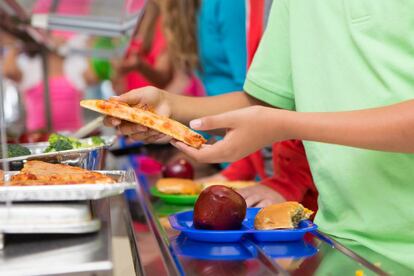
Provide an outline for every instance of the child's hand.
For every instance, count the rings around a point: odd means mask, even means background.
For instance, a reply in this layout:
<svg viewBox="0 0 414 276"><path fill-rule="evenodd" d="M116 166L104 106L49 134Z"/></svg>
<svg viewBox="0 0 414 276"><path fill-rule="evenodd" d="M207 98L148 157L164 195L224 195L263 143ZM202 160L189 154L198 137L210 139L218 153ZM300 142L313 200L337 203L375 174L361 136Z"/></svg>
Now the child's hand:
<svg viewBox="0 0 414 276"><path fill-rule="evenodd" d="M213 116L206 117L196 120L191 121L190 125L193 129L200 130L211 130L222 129L226 130L226 134L223 140L221 140L211 145L203 145L199 150L188 146L181 142L173 140L172 144L198 162L216 163L227 162L232 162L238 160L259 149L274 142L287 139L283 130L282 118L286 111L258 106L253 106Z"/></svg>
<svg viewBox="0 0 414 276"><path fill-rule="evenodd" d="M279 193L272 189L264 185L258 184L258 185L240 189L237 190L238 193L244 197L246 201L247 207L264 207L268 206L272 204L281 203L287 201Z"/></svg>
<svg viewBox="0 0 414 276"><path fill-rule="evenodd" d="M116 97L116 100L124 102L131 106L138 105L147 105L153 108L157 114L169 117L171 114L171 109L164 93L165 91L149 86L142 88L133 90L118 97ZM110 116L106 116L104 122L105 125L111 127L117 127L121 134L128 136L132 139L152 143L168 142L171 138L157 131L153 130L141 125L121 120Z"/></svg>

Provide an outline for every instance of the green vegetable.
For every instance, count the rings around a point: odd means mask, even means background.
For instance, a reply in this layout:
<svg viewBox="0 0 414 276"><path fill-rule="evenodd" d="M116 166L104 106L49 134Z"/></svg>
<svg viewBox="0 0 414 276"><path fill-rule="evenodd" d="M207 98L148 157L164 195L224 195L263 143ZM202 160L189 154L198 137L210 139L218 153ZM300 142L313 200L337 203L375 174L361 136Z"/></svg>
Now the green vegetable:
<svg viewBox="0 0 414 276"><path fill-rule="evenodd" d="M27 148L18 144L9 144L7 147L7 157L10 158L16 157L20 156L31 155L31 151ZM0 147L0 157L2 157L2 151Z"/></svg>
<svg viewBox="0 0 414 276"><path fill-rule="evenodd" d="M71 137L67 137L59 134L54 133L49 136L49 146L45 149L44 153L52 152L68 150L72 149L87 148L93 146L97 146L104 145L104 141L101 137L97 136L95 136L91 137L92 145L89 143L83 143L79 140L75 138Z"/></svg>
<svg viewBox="0 0 414 276"><path fill-rule="evenodd" d="M45 149L44 153L50 152L61 151L79 148L81 147L81 143L78 139L70 137L68 137L58 134L54 133L49 136L49 146Z"/></svg>
<svg viewBox="0 0 414 276"><path fill-rule="evenodd" d="M93 145L100 146L105 144L105 143L104 139L99 136L92 136L91 138Z"/></svg>
<svg viewBox="0 0 414 276"><path fill-rule="evenodd" d="M74 147L70 141L68 140L60 139L62 140L58 140L53 146L56 151L60 151L69 150L73 149Z"/></svg>

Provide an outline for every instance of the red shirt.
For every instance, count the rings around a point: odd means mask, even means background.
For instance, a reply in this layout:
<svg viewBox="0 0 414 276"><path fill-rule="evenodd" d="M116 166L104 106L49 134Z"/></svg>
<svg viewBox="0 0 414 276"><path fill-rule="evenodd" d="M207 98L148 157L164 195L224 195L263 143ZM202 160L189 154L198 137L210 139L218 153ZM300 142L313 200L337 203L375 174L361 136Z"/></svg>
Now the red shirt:
<svg viewBox="0 0 414 276"><path fill-rule="evenodd" d="M261 183L275 190L287 200L300 202L309 209L316 211L318 193L314 184L303 145L301 141L292 140L273 144L272 148L274 175L266 175L264 160L261 151L256 152L228 166L221 174L230 180L253 180L257 175L262 179ZM264 27L263 19L264 15L264 0L249 0L247 7L248 18L247 29L248 62L250 65L261 38Z"/></svg>

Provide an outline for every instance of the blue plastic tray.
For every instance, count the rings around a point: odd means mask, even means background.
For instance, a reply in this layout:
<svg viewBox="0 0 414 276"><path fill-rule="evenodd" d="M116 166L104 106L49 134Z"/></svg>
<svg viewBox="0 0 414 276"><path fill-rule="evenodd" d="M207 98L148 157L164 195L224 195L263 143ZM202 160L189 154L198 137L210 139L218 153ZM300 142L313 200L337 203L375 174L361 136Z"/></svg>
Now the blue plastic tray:
<svg viewBox="0 0 414 276"><path fill-rule="evenodd" d="M258 241L293 241L302 239L305 234L316 230L317 226L310 221L302 221L296 229L261 230L254 230L254 219L260 208L247 208L246 216L243 222L240 230L228 230L224 231L206 230L195 229L193 226L193 211L188 211L169 216L170 223L173 228L184 233L188 237L194 240L210 242L235 242L240 240L244 236L251 237Z"/></svg>
<svg viewBox="0 0 414 276"><path fill-rule="evenodd" d="M316 247L302 239L297 241L279 242L257 242L257 245L269 256L273 258L292 258L296 259L305 257L309 257L314 255L319 251Z"/></svg>
<svg viewBox="0 0 414 276"><path fill-rule="evenodd" d="M257 252L254 248L248 248L240 243L224 243L200 242L191 239L184 234L180 234L179 236L172 238L171 242L170 244L175 253L181 256L189 257L202 260L244 260L256 258Z"/></svg>

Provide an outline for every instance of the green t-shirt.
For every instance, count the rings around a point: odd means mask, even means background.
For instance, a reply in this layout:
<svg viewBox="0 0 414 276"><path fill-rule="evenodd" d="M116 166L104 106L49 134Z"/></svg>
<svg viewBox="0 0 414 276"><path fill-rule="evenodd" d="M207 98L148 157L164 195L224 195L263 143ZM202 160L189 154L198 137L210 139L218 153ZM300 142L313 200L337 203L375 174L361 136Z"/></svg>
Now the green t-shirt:
<svg viewBox="0 0 414 276"><path fill-rule="evenodd" d="M414 98L414 0L331 0L327 1L307 0L279 0L274 2L268 26L247 76L244 88L247 93L274 106L304 112L345 111L383 106ZM414 155L390 153L312 142L304 142L314 180L319 192L319 209L316 220L322 230L335 236L355 240L363 245L392 259L414 268Z"/></svg>

